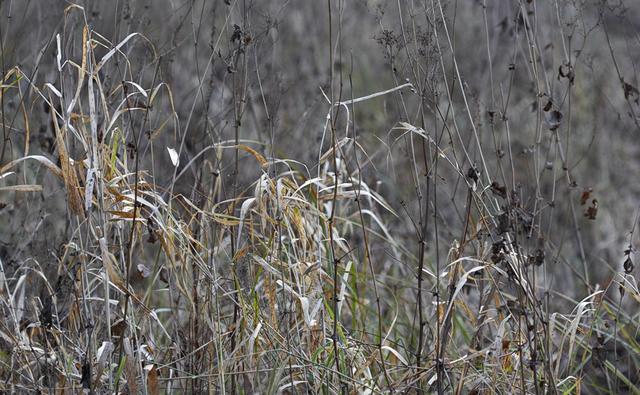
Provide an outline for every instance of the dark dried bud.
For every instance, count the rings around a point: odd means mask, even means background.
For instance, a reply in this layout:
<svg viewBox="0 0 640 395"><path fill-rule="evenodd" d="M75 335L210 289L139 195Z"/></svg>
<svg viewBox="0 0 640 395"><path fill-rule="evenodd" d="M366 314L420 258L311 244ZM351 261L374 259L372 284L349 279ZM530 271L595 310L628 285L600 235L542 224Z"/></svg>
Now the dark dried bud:
<svg viewBox="0 0 640 395"><path fill-rule="evenodd" d="M631 274L634 269L634 265L632 261L630 256L627 256L626 260L624 262L623 267L625 271L626 274Z"/></svg>
<svg viewBox="0 0 640 395"><path fill-rule="evenodd" d="M478 175L478 171L474 168L476 167L470 167L467 172L467 177L471 180L472 180L474 185L477 184L477 183L479 179Z"/></svg>
<svg viewBox="0 0 640 395"><path fill-rule="evenodd" d="M491 185L491 191L498 196L503 198L504 200L507 196L507 191L506 186L501 185L498 183L494 181Z"/></svg>

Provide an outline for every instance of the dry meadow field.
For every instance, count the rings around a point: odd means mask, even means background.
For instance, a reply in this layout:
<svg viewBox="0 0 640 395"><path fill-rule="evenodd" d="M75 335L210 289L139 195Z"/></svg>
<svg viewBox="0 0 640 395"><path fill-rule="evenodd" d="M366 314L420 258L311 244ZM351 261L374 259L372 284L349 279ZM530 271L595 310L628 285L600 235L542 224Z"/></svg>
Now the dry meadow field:
<svg viewBox="0 0 640 395"><path fill-rule="evenodd" d="M638 287L640 185L640 3L635 0L29 0L0 0L0 393L88 394L392 394L640 394L640 293Z"/></svg>

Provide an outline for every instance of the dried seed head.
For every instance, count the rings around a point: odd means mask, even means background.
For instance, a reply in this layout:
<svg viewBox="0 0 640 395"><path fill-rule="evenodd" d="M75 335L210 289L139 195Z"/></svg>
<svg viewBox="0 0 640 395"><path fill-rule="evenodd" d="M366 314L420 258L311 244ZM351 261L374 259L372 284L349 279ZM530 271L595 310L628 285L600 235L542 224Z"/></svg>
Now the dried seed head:
<svg viewBox="0 0 640 395"><path fill-rule="evenodd" d="M625 271L626 274L631 274L634 269L634 265L632 261L630 256L627 256L626 260L624 262L623 267Z"/></svg>

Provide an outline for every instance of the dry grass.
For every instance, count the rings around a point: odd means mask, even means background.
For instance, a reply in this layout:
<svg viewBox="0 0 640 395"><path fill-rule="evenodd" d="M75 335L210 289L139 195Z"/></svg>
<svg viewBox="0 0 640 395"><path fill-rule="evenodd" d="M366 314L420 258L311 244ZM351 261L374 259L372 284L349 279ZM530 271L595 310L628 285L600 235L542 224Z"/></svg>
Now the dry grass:
<svg viewBox="0 0 640 395"><path fill-rule="evenodd" d="M312 165L277 154L272 142L242 139L241 119L247 110L246 61L243 50L229 58L233 90L233 136L190 147L192 107L187 120L179 117L173 87L162 81L161 55L143 34L133 33L114 43L90 28L84 8L73 5L65 9L65 18L78 18L80 26L50 40L55 55L56 83L36 84L33 76L17 66L4 71L0 93L19 102L12 119L2 103L3 129L24 134L23 144L4 144L0 169L0 195L7 201L1 209L33 213L21 231L13 222L0 230L14 233L12 250L24 252L40 231L63 235L64 243L17 262L0 261L0 391L60 393L300 393L640 393L639 292L633 265L633 231L623 267L615 267L603 287L593 280L584 253L574 252L574 262L564 262L555 238L555 216L564 216L580 241L578 216L583 210L586 220L598 217L596 193L577 191L561 133L571 112L545 94L537 96L533 179L525 188L517 179L518 158L513 153L506 104L495 104L487 122L494 133L482 133L470 89L455 82L463 79L440 1L422 9L434 21L430 35L402 26L402 32L413 32L413 38L387 32L378 37L393 68L403 48L410 83L398 78L390 89L347 99L342 87L351 84L352 74L335 72L333 64L347 62L337 50L330 55L331 82L322 93L327 114L319 142L296 141L314 161ZM385 139L364 143L357 124L359 107L386 97L400 97L405 111ZM29 146L30 122L39 106L44 107L56 150L40 152ZM238 27L225 24L232 45L247 49L252 39ZM140 46L145 67L137 68L128 48ZM428 71L418 61L426 50L437 60ZM376 178L387 164L395 181L384 184ZM625 87L625 106L635 109L632 90ZM428 37L439 44L418 48L417 37ZM533 30L523 29L524 41L535 47ZM555 206L556 189L571 196ZM42 226L47 216L55 216L54 228ZM336 48L336 32L330 29L330 48ZM435 100L433 83L442 87L441 96ZM211 51L215 55L221 42L222 31ZM396 199L410 189L410 201ZM341 16L329 3L329 15Z"/></svg>

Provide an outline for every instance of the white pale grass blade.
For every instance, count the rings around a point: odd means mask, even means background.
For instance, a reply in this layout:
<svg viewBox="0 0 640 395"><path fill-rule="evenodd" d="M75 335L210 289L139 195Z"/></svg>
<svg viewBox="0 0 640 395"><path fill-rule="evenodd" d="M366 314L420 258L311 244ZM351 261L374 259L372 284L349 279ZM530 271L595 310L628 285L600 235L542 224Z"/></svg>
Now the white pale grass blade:
<svg viewBox="0 0 640 395"><path fill-rule="evenodd" d="M50 83L46 83L45 86L49 88L58 98L62 98L62 96L61 92Z"/></svg>
<svg viewBox="0 0 640 395"><path fill-rule="evenodd" d="M101 69L104 65L116 52L132 38L137 35L141 35L138 33L131 33L124 39L114 48L112 49L101 59L96 68L96 72Z"/></svg>
<svg viewBox="0 0 640 395"><path fill-rule="evenodd" d="M15 174L15 172L6 172L8 173L0 174L0 180L10 175Z"/></svg>
<svg viewBox="0 0 640 395"><path fill-rule="evenodd" d="M169 154L171 161L175 168L179 166L179 156L175 149L168 147L167 146L167 150Z"/></svg>
<svg viewBox="0 0 640 395"><path fill-rule="evenodd" d="M62 57L61 50L61 39L60 34L58 34L56 35L56 39L57 49L56 58L58 69L58 71L61 71L62 69L61 61Z"/></svg>
<svg viewBox="0 0 640 395"><path fill-rule="evenodd" d="M88 213L92 206L92 201L93 193L95 182L95 172L93 168L88 168L86 177L85 200L85 209Z"/></svg>

